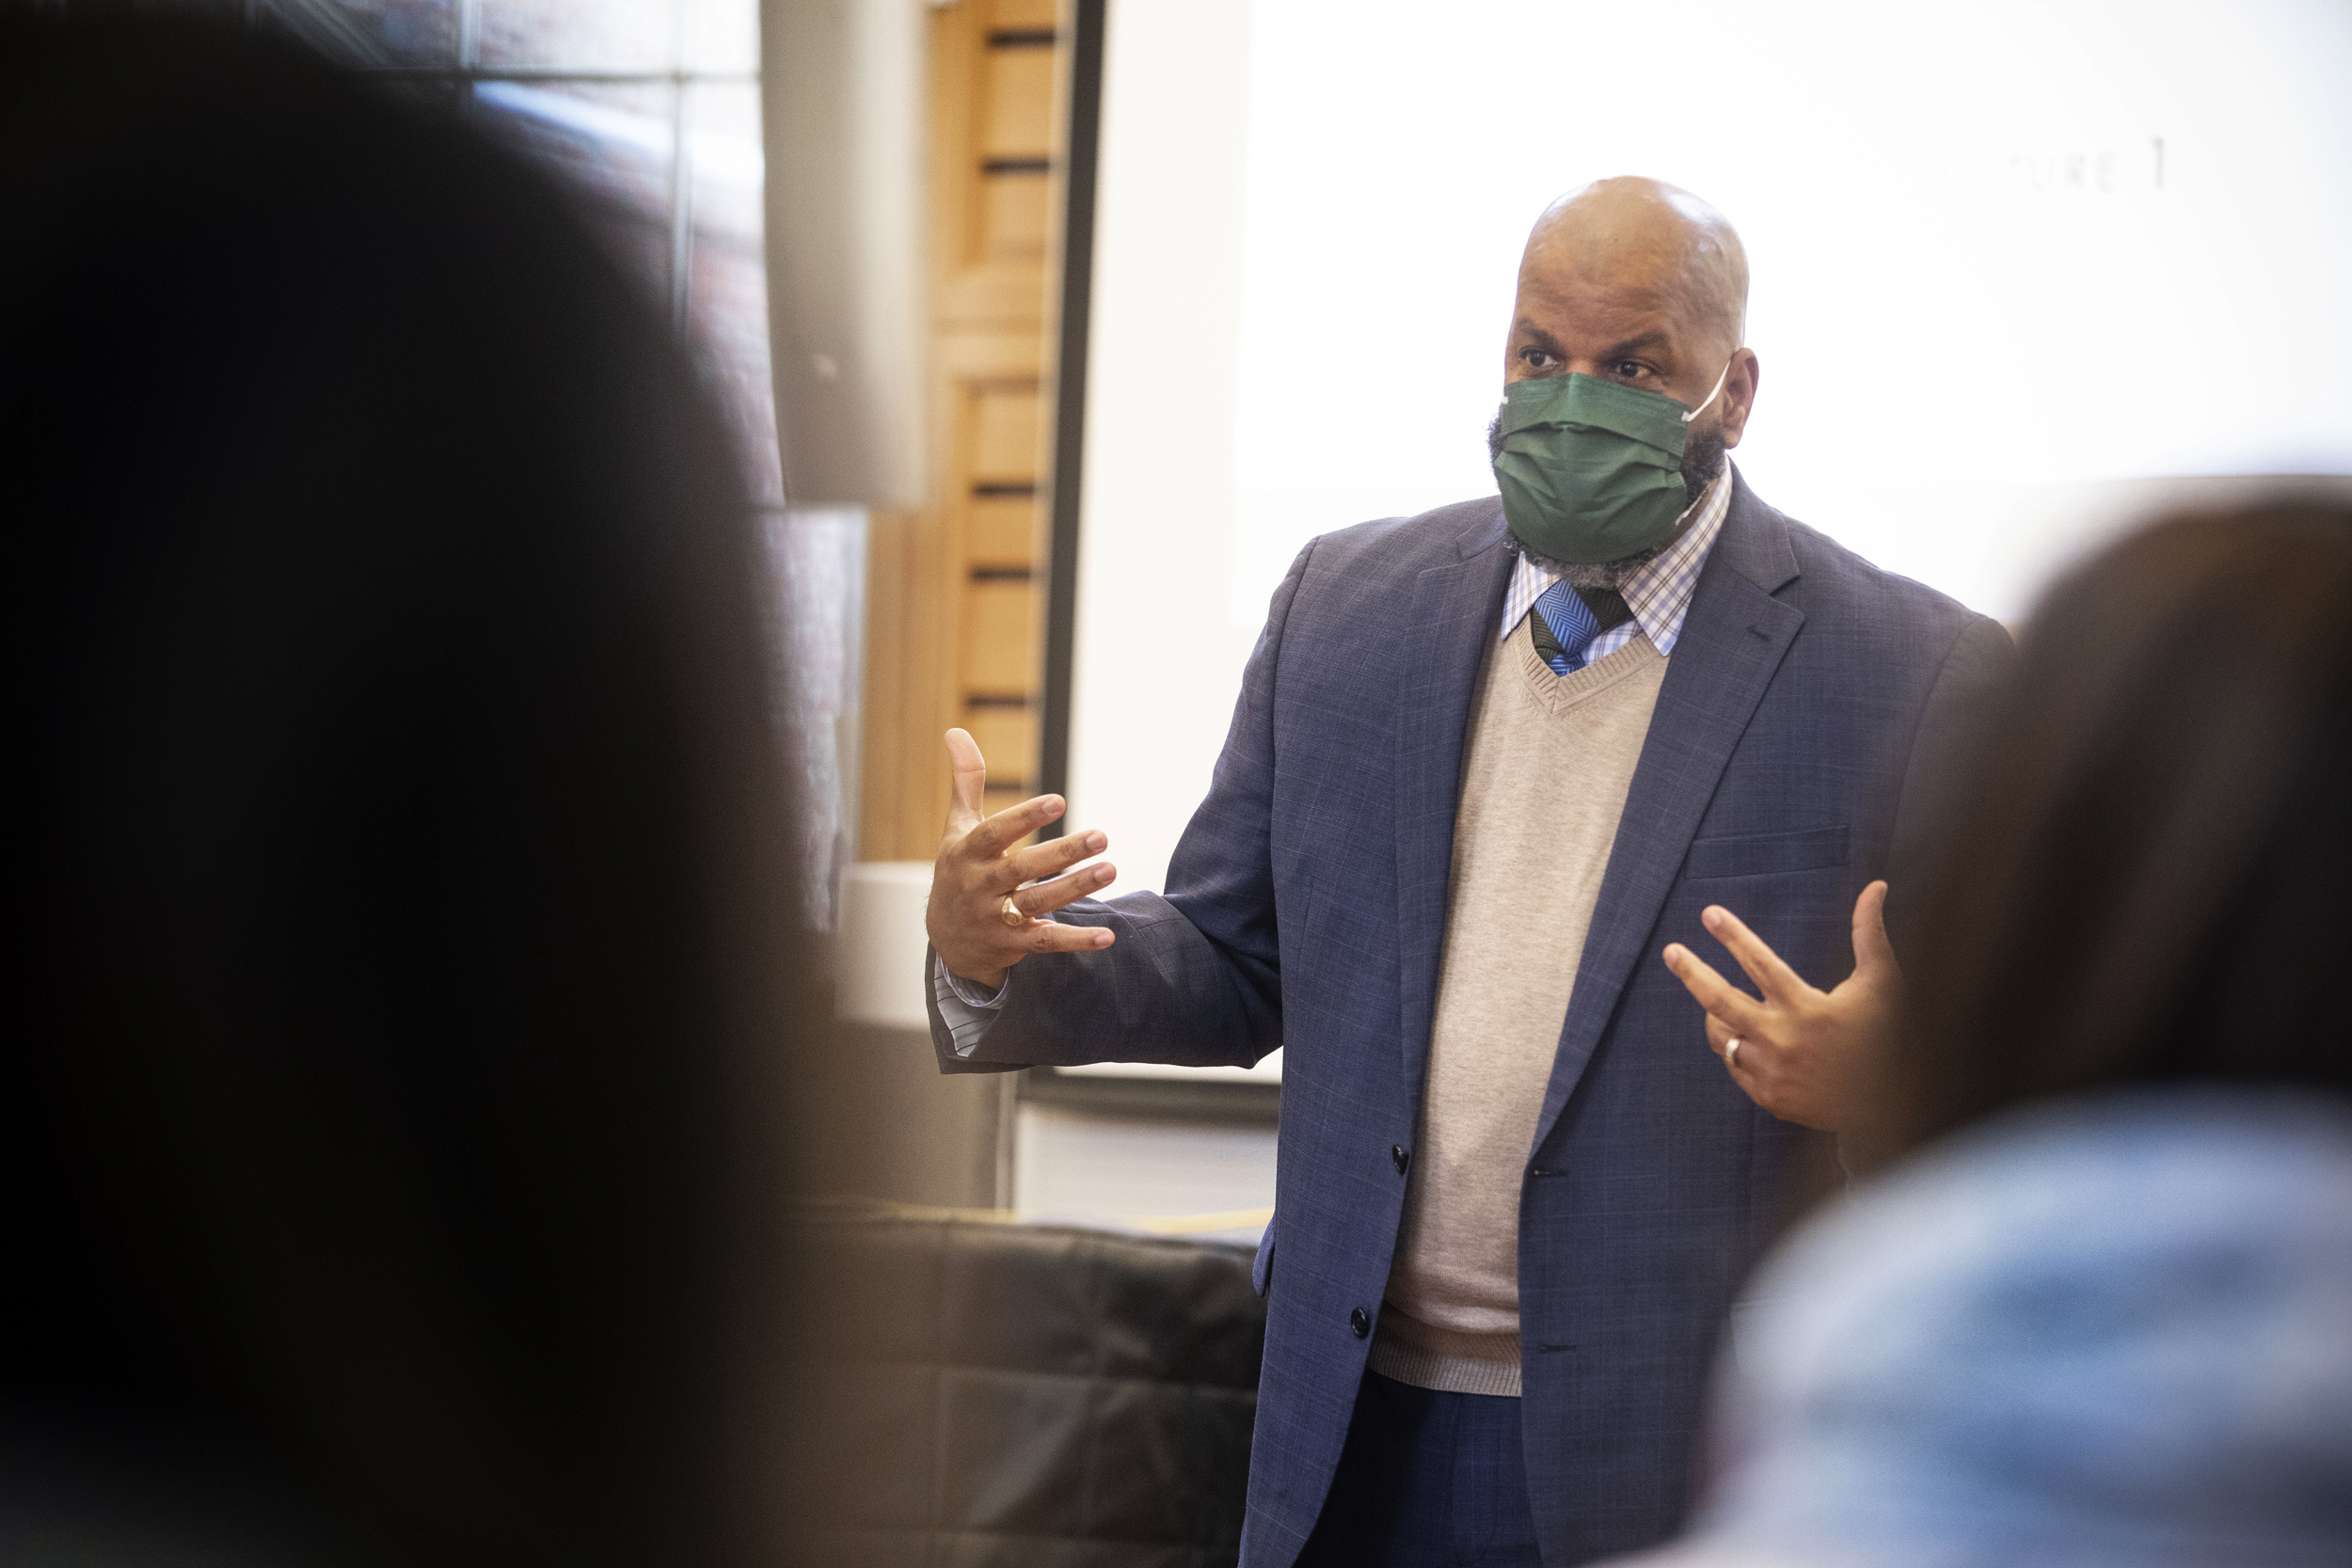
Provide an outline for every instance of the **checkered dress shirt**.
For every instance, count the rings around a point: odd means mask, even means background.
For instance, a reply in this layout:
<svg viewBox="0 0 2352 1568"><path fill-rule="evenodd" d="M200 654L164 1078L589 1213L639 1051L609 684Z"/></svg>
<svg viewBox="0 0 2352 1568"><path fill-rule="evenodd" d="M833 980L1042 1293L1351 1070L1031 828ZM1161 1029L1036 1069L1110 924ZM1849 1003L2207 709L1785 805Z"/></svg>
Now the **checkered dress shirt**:
<svg viewBox="0 0 2352 1568"><path fill-rule="evenodd" d="M1633 618L1597 634L1584 653L1587 667L1621 648L1638 633L1646 635L1661 657L1670 657L1687 613L1695 583L1728 508L1732 488L1728 463L1691 509L1698 515L1685 532L1665 552L1636 573L1620 590ZM1505 641L1526 616L1537 598L1559 579L1560 574L1520 556L1506 592L1498 637Z"/></svg>

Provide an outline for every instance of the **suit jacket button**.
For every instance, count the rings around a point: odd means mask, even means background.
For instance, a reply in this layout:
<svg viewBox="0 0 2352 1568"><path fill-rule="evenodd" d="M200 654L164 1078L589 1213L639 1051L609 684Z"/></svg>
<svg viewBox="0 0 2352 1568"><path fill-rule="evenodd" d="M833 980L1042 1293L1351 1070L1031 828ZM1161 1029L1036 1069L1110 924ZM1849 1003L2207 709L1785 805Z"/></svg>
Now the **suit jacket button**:
<svg viewBox="0 0 2352 1568"><path fill-rule="evenodd" d="M1367 1337L1371 1328L1371 1319L1365 1310L1359 1307L1351 1311L1349 1323L1355 1336L1359 1338Z"/></svg>
<svg viewBox="0 0 2352 1568"><path fill-rule="evenodd" d="M1393 1146L1391 1149L1391 1160L1399 1175L1404 1175L1408 1168L1410 1158L1408 1151L1402 1146Z"/></svg>

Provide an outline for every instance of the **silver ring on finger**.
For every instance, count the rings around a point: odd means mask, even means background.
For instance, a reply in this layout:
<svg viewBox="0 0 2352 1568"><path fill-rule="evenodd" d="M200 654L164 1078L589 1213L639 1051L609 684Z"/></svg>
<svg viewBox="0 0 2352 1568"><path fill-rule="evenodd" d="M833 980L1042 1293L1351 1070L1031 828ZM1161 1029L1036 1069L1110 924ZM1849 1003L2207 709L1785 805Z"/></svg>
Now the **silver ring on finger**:
<svg viewBox="0 0 2352 1568"><path fill-rule="evenodd" d="M1727 1069L1736 1069L1736 1061L1737 1053L1743 1042L1740 1038L1735 1037L1728 1041L1724 1051L1724 1059Z"/></svg>
<svg viewBox="0 0 2352 1568"><path fill-rule="evenodd" d="M1000 909L1000 917L1008 927L1018 927L1027 925L1029 917L1018 907L1013 896L1009 894L1004 897Z"/></svg>

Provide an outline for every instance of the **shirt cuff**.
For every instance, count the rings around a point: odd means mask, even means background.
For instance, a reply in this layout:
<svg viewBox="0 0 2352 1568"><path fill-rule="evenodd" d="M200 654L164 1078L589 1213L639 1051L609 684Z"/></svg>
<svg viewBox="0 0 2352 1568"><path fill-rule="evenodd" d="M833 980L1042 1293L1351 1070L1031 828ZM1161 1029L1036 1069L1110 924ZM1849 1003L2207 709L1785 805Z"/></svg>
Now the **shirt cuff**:
<svg viewBox="0 0 2352 1568"><path fill-rule="evenodd" d="M952 1053L961 1058L969 1057L993 1022L1004 1003L1007 990L1002 984L992 992L950 973L935 953L931 956L930 977L933 998L952 1037Z"/></svg>

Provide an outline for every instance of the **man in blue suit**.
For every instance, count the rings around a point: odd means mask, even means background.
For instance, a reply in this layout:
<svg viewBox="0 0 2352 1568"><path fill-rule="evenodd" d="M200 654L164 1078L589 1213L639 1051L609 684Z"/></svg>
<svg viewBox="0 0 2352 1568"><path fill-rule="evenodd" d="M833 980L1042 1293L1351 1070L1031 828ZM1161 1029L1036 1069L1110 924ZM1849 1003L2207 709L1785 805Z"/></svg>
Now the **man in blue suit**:
<svg viewBox="0 0 2352 1568"><path fill-rule="evenodd" d="M1741 1275L1775 1221L1775 1181L1805 1132L1742 1092L1759 1086L1658 955L1723 926L1724 902L1802 974L1847 974L1849 917L1864 961L1836 994L1841 1007L1883 1006L1893 972L1879 937L1878 900L1930 812L1939 749L2008 662L2005 633L1945 597L1876 569L1761 501L1727 463L1757 393L1757 356L1742 345L1747 267L1736 234L1705 202L1656 182L1616 179L1564 197L1536 224L1522 262L1493 443L1501 496L1357 527L1311 543L1275 594L1210 790L1171 860L1166 894L1089 899L1111 877L1099 832L1012 847L1063 807L1049 796L981 820L982 759L965 734L949 732L957 794L930 902L933 1036L946 1072L1112 1059L1242 1065L1286 1048L1276 1211L1255 1266L1270 1307L1242 1559L1259 1568L1324 1563L1573 1563L1662 1540L1683 1513L1708 1370ZM1766 1104L1834 1125L1841 1086L1776 1085Z"/></svg>

